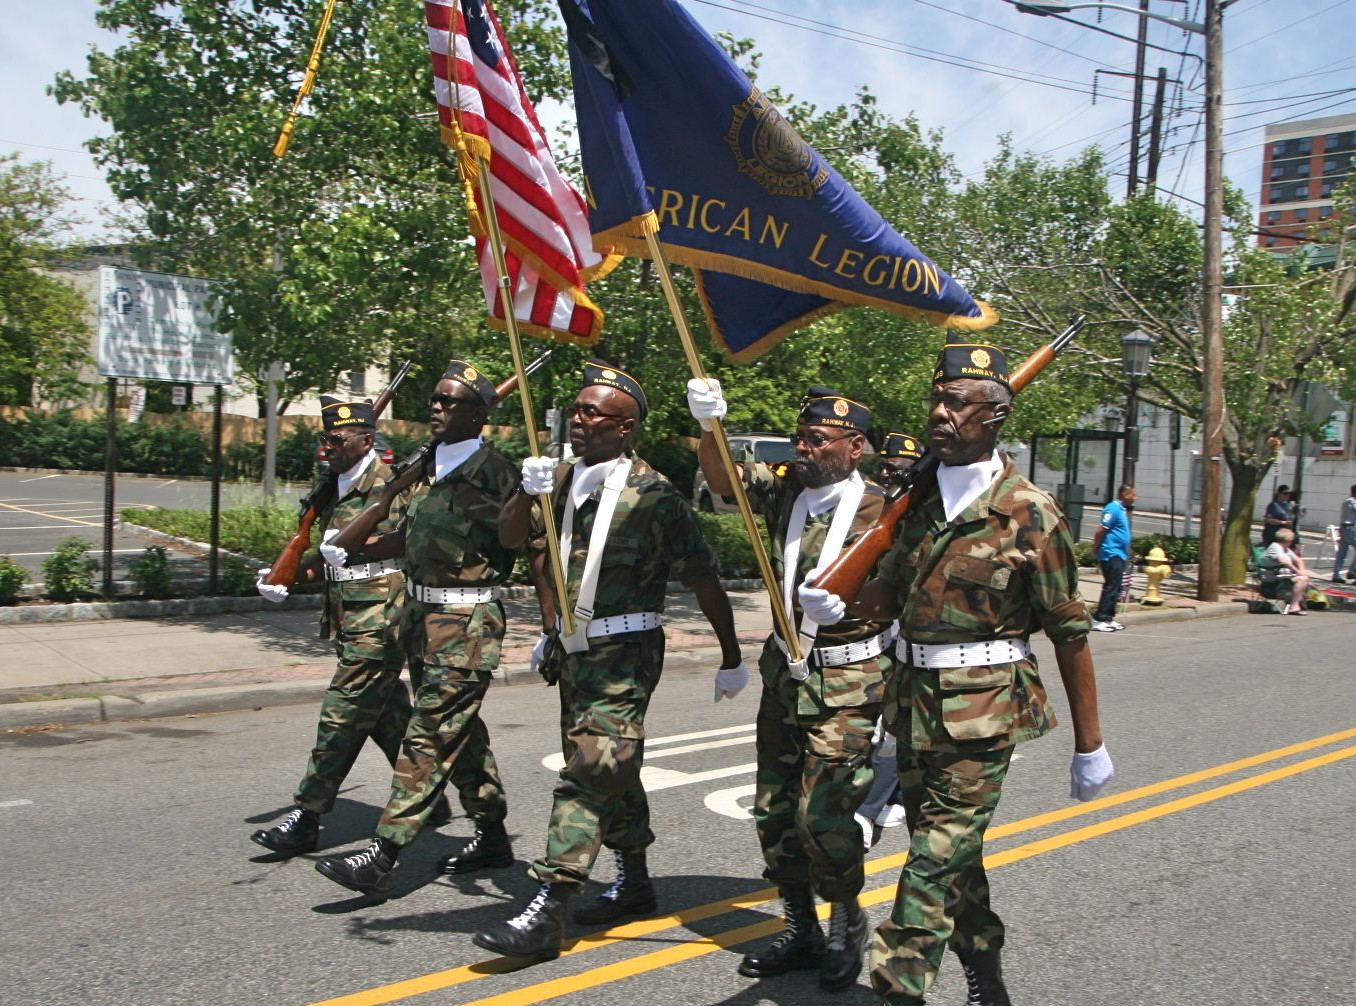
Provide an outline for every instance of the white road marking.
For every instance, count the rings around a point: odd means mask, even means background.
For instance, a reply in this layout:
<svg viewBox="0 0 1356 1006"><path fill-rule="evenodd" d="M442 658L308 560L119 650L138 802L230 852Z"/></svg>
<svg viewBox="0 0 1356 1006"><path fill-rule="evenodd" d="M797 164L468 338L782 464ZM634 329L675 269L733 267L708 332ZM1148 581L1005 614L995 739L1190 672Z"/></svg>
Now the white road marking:
<svg viewBox="0 0 1356 1006"><path fill-rule="evenodd" d="M48 551L42 552L12 553L6 553L7 555L19 557L27 557L48 556L55 553ZM113 549L113 554L141 553L144 549ZM102 547L91 548L91 555L102 554Z"/></svg>
<svg viewBox="0 0 1356 1006"><path fill-rule="evenodd" d="M18 480L19 484L61 477L60 474L52 474L50 475L36 477L28 479Z"/></svg>
<svg viewBox="0 0 1356 1006"><path fill-rule="evenodd" d="M660 746L666 744L726 735L737 733L750 733L756 730L756 724L747 724L734 727L723 728L652 738L647 738L647 747Z"/></svg>
<svg viewBox="0 0 1356 1006"><path fill-rule="evenodd" d="M13 800L0 802L0 809L32 805L33 801L26 799L19 799L17 800Z"/></svg>
<svg viewBox="0 0 1356 1006"><path fill-rule="evenodd" d="M754 799L756 785L750 784L715 791L706 795L704 802L707 809L717 814L737 820L752 820L751 807L745 807L741 801Z"/></svg>

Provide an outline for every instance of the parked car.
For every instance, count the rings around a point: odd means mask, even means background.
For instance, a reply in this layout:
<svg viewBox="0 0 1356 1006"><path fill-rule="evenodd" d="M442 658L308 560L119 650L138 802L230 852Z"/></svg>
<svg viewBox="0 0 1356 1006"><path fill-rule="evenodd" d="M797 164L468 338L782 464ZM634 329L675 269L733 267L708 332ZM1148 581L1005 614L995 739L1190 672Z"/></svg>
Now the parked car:
<svg viewBox="0 0 1356 1006"><path fill-rule="evenodd" d="M379 460L389 465L396 461L394 451L386 437L377 431L374 435L374 449ZM322 437L318 444L316 454L316 465L317 477L325 477L330 471L328 449Z"/></svg>
<svg viewBox="0 0 1356 1006"><path fill-rule="evenodd" d="M789 460L795 454L786 434L763 433L731 434L729 440L732 456L736 462L752 461L773 464ZM693 497L694 506L704 512L736 512L737 508L732 498L724 498L711 491L699 467L694 478Z"/></svg>

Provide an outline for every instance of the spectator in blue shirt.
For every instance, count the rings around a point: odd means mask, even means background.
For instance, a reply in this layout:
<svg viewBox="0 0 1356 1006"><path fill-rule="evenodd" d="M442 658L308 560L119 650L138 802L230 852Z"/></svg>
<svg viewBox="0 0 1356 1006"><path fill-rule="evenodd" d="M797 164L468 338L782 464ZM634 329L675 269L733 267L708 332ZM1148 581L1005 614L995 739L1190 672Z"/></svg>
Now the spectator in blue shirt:
<svg viewBox="0 0 1356 1006"><path fill-rule="evenodd" d="M1133 486L1121 485L1118 490L1118 498L1108 503L1103 509L1099 526L1093 538L1093 544L1104 580L1098 605L1093 617L1092 627L1095 631L1110 632L1126 628L1115 619L1117 600L1121 592L1123 580L1130 553L1130 529L1128 512L1137 498Z"/></svg>
<svg viewBox="0 0 1356 1006"><path fill-rule="evenodd" d="M1290 486L1283 484L1277 487L1272 500L1267 507L1264 514L1261 540L1263 547L1269 546L1275 539L1276 532L1282 528L1291 526L1292 521L1290 501Z"/></svg>

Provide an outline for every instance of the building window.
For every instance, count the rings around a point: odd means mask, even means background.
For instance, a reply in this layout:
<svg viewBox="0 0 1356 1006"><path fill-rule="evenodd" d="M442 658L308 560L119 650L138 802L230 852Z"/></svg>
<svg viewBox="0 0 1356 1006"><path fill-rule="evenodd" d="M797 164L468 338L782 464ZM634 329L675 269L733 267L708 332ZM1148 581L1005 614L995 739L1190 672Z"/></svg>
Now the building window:
<svg viewBox="0 0 1356 1006"><path fill-rule="evenodd" d="M1330 152L1336 149L1339 145L1340 134L1335 133L1325 135L1324 140L1324 148L1325 152Z"/></svg>
<svg viewBox="0 0 1356 1006"><path fill-rule="evenodd" d="M1277 242L1277 238L1273 235L1268 235L1265 239L1265 243L1266 247L1271 247L1275 246Z"/></svg>
<svg viewBox="0 0 1356 1006"><path fill-rule="evenodd" d="M1283 178L1285 175L1285 170L1284 166L1277 164L1273 164L1270 174L1270 178L1274 181ZM1327 162L1331 164L1335 162ZM1325 170L1331 170L1330 168Z"/></svg>
<svg viewBox="0 0 1356 1006"><path fill-rule="evenodd" d="M1302 155L1309 155L1312 151L1312 137L1303 137L1298 142L1298 153Z"/></svg>
<svg viewBox="0 0 1356 1006"><path fill-rule="evenodd" d="M1284 155L1286 151L1286 141L1276 141L1272 147L1272 157L1279 157Z"/></svg>
<svg viewBox="0 0 1356 1006"><path fill-rule="evenodd" d="M1302 223L1307 221L1307 209L1303 208L1299 208L1294 211L1294 221Z"/></svg>
<svg viewBox="0 0 1356 1006"><path fill-rule="evenodd" d="M1321 197L1326 198L1331 196L1333 189L1333 183L1330 181L1324 181L1321 186Z"/></svg>
<svg viewBox="0 0 1356 1006"><path fill-rule="evenodd" d="M1270 189L1268 201L1273 203L1282 201L1284 197L1284 188L1280 186L1274 186Z"/></svg>
<svg viewBox="0 0 1356 1006"><path fill-rule="evenodd" d="M362 395L366 393L366 372L359 370L353 370L348 372L348 381L351 393L355 395Z"/></svg>
<svg viewBox="0 0 1356 1006"><path fill-rule="evenodd" d="M1266 218L1267 225L1272 225L1279 222L1281 215L1280 211L1268 211Z"/></svg>

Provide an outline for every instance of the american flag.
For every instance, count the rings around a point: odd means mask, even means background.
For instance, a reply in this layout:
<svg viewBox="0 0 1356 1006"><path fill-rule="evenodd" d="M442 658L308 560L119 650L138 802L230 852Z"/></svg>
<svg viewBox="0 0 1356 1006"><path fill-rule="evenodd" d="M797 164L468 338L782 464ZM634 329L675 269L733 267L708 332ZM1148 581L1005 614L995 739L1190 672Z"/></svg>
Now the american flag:
<svg viewBox="0 0 1356 1006"><path fill-rule="evenodd" d="M608 271L618 260L593 250L584 201L557 168L488 0L425 0L428 34L443 141L455 148L460 138L472 156L488 160L491 188L504 241L517 318L523 331L561 341L593 346L599 337L604 316L583 291L583 283ZM483 229L475 226L477 212L471 212L477 252L491 323L504 324L493 251Z"/></svg>

